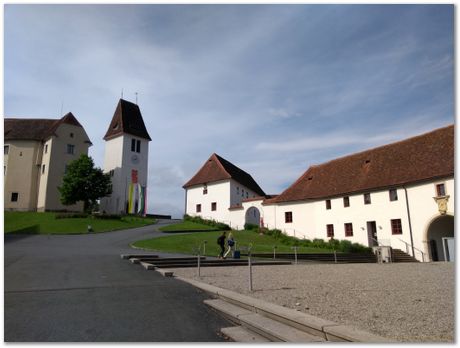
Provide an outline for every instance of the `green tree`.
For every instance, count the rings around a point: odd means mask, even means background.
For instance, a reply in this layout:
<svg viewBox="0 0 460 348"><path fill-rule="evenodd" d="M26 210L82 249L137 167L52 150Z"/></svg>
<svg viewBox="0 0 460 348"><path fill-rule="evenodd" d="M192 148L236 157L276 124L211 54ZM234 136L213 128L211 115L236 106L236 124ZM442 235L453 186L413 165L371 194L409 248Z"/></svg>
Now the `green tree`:
<svg viewBox="0 0 460 348"><path fill-rule="evenodd" d="M110 174L104 174L102 170L99 168L94 167L94 163L92 158L84 154L82 154L78 159L73 161L68 164L66 173L63 178L62 186L58 187L61 194L61 202L65 205L71 205L80 201L84 201L84 212L90 212L97 203L97 200L112 193Z"/></svg>

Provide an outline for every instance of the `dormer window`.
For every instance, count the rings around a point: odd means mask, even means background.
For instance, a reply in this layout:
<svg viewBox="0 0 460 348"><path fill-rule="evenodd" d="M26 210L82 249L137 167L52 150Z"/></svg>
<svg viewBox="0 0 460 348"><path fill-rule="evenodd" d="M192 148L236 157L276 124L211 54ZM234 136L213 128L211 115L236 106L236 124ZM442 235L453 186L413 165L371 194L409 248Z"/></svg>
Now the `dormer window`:
<svg viewBox="0 0 460 348"><path fill-rule="evenodd" d="M119 122L115 123L113 127L111 127L115 130L117 130L119 126L118 123Z"/></svg>
<svg viewBox="0 0 460 348"><path fill-rule="evenodd" d="M70 137L73 138L74 137L74 133L70 133Z"/></svg>

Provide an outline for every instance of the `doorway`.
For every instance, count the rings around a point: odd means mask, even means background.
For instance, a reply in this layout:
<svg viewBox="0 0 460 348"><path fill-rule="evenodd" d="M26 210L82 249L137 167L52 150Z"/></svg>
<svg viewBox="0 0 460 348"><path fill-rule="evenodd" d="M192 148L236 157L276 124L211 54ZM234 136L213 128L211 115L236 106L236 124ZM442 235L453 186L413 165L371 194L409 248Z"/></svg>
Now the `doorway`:
<svg viewBox="0 0 460 348"><path fill-rule="evenodd" d="M447 261L454 260L455 257L454 252L454 217L449 215L444 215L439 217L432 221L428 228L427 233L427 238L429 247L430 257L431 261Z"/></svg>
<svg viewBox="0 0 460 348"><path fill-rule="evenodd" d="M367 223L368 243L369 247L378 246L377 237L377 231L376 222L374 221L368 221Z"/></svg>

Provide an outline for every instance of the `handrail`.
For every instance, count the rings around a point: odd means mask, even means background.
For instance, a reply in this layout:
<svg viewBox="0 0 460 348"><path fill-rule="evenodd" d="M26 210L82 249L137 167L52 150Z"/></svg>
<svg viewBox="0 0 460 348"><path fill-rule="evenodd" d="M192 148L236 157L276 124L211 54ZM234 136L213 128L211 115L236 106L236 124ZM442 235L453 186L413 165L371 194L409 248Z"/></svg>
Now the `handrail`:
<svg viewBox="0 0 460 348"><path fill-rule="evenodd" d="M379 246L384 246L381 242L376 239L372 237L371 238L372 240L378 243L376 244Z"/></svg>
<svg viewBox="0 0 460 348"><path fill-rule="evenodd" d="M406 245L406 253L409 254L408 247L412 247L411 248L416 250L420 252L422 257L422 262L425 262L425 253L421 250L419 249L399 238L396 239L398 239ZM414 257L415 257L415 255L411 255Z"/></svg>

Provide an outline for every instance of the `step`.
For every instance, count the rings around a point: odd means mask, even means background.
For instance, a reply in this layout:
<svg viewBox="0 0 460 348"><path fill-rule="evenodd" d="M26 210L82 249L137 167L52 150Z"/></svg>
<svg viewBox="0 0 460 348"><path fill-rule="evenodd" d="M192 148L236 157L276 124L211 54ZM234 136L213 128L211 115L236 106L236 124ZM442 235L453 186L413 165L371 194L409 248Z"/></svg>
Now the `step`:
<svg viewBox="0 0 460 348"><path fill-rule="evenodd" d="M270 342L268 339L256 333L246 329L240 326L231 327L223 328L222 327L221 332L235 342L242 343L265 343Z"/></svg>
<svg viewBox="0 0 460 348"><path fill-rule="evenodd" d="M122 254L120 255L121 259L139 258L142 257L158 258L158 255L150 254Z"/></svg>
<svg viewBox="0 0 460 348"><path fill-rule="evenodd" d="M225 315L225 317L229 318L233 321L241 324L245 328L265 337L271 341L280 342L321 342L326 341L321 337L310 334L272 319L263 316L220 299L214 300L204 300L205 303Z"/></svg>

